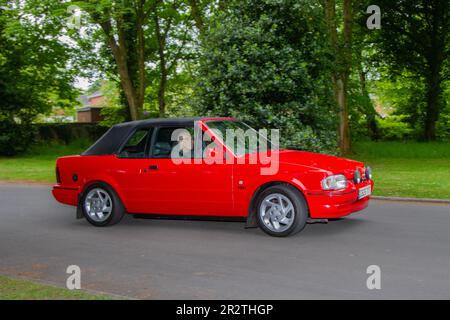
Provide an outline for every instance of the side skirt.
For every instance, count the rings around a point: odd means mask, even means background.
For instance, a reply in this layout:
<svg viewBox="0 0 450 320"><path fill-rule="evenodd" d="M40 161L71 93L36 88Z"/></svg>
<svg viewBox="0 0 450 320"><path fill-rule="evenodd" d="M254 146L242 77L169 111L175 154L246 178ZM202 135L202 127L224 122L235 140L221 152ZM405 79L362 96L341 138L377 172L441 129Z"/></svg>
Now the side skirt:
<svg viewBox="0 0 450 320"><path fill-rule="evenodd" d="M247 217L234 217L212 216L206 216L184 215L173 215L151 214L130 214L136 219L148 219L171 220L180 220L203 221L210 221L233 222L246 222Z"/></svg>

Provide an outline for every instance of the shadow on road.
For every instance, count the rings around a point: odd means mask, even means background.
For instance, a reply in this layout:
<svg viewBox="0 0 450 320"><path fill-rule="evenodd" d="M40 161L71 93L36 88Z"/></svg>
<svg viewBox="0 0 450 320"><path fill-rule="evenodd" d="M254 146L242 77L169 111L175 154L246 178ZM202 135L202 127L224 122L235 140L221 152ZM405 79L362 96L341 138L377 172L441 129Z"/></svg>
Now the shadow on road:
<svg viewBox="0 0 450 320"><path fill-rule="evenodd" d="M241 222L189 220L151 219L135 219L131 216L125 216L123 220L117 225L105 228L101 228L102 232L109 233L113 233L126 230L136 234L143 232L164 232L183 233L185 232L204 233L210 238L212 232L216 232L223 235L235 236L236 235L254 237L270 237L258 228L245 229L245 223ZM361 218L348 217L328 222L325 224L308 224L303 231L293 237L311 238L320 237L349 232L350 230L370 222ZM64 220L73 227L77 228L87 229L92 228L92 232L98 232L99 228L92 227L86 220L74 220L70 222Z"/></svg>

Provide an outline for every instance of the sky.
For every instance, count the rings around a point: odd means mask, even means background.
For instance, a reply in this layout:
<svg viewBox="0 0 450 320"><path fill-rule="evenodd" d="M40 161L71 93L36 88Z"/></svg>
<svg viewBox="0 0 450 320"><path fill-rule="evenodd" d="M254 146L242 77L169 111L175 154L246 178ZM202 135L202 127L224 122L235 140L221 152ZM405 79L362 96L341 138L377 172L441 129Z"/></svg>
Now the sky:
<svg viewBox="0 0 450 320"><path fill-rule="evenodd" d="M90 79L82 77L77 77L75 80L74 86L78 89L85 90L87 90L89 87L91 83Z"/></svg>

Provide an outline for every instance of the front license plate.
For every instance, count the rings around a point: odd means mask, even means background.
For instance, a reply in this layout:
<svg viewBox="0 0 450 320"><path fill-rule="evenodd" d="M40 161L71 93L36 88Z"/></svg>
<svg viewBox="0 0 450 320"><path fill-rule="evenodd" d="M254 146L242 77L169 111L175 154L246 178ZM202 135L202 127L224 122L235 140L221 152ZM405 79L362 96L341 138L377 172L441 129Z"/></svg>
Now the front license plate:
<svg viewBox="0 0 450 320"><path fill-rule="evenodd" d="M359 188L358 195L358 200L368 196L371 194L371 187L370 185L365 187L364 187L360 189Z"/></svg>

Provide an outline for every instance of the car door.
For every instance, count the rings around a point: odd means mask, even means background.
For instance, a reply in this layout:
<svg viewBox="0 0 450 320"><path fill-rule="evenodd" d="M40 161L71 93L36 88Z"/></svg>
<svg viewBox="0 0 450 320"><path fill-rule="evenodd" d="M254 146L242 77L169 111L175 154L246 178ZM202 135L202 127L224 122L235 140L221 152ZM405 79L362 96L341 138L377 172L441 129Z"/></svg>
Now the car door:
<svg viewBox="0 0 450 320"><path fill-rule="evenodd" d="M152 127L136 128L128 138L116 156L110 173L119 186L121 192L122 198L128 212L135 213L146 212L149 204L147 198L148 192L146 184L143 174L147 167L149 162L149 150L151 138L154 131Z"/></svg>
<svg viewBox="0 0 450 320"><path fill-rule="evenodd" d="M179 130L192 133L195 127L165 126L155 128L151 144L150 157L141 172L140 181L145 185L146 195L146 212L179 215L186 215L229 216L233 215L232 178L233 164L213 164L209 165L199 159L195 160L195 152L184 154L182 164L180 158L174 159L173 154L174 148L180 145L180 141L174 141L174 133Z"/></svg>

